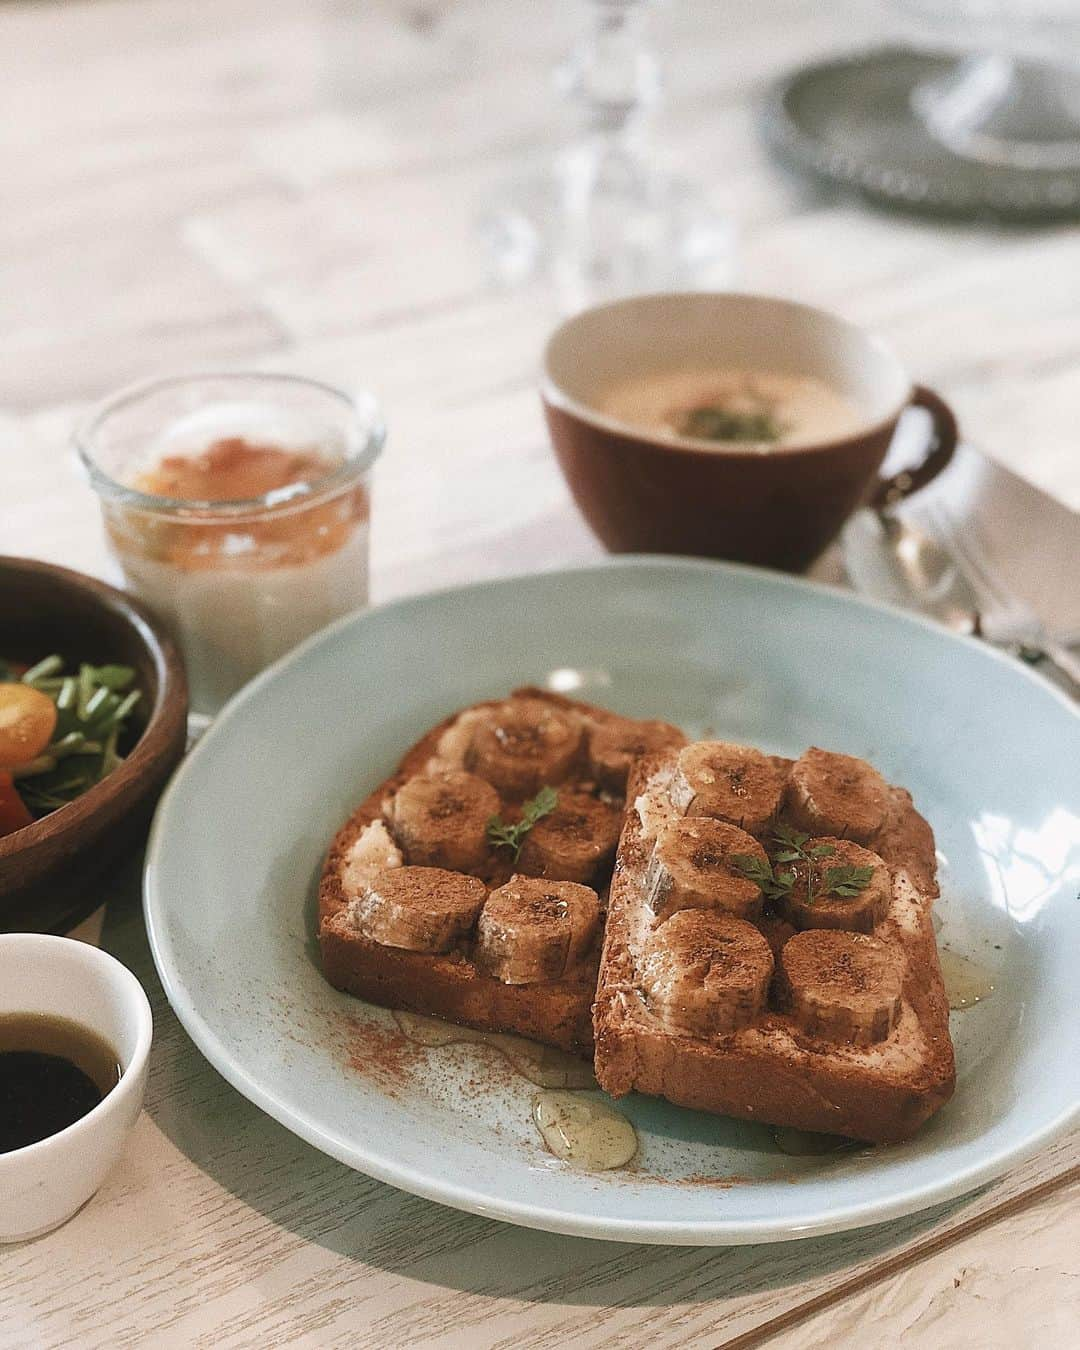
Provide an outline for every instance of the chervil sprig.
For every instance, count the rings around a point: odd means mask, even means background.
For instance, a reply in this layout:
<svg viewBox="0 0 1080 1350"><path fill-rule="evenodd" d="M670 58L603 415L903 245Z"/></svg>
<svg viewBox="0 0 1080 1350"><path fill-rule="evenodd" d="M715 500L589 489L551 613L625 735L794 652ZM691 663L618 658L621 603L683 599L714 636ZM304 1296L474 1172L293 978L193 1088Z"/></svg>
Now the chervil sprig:
<svg viewBox="0 0 1080 1350"><path fill-rule="evenodd" d="M844 898L853 898L862 892L872 879L874 870L872 866L843 865L827 869L824 873L822 895L832 894Z"/></svg>
<svg viewBox="0 0 1080 1350"><path fill-rule="evenodd" d="M740 874L757 885L766 898L777 899L787 895L795 881L795 873L791 871L775 871L768 861L752 855L740 854L731 856L731 864Z"/></svg>
<svg viewBox="0 0 1080 1350"><path fill-rule="evenodd" d="M506 824L497 814L487 821L487 840L493 848L506 847L513 851L513 859L517 861L526 836L539 820L553 811L558 803L558 792L546 785L534 797L523 804L521 820L512 824Z"/></svg>
<svg viewBox="0 0 1080 1350"><path fill-rule="evenodd" d="M808 848L809 834L783 824L776 824L773 833L774 841L780 845L780 849L772 855L775 862L802 862L806 864L807 874L807 904L814 904L813 863L836 852L832 844L821 844Z"/></svg>

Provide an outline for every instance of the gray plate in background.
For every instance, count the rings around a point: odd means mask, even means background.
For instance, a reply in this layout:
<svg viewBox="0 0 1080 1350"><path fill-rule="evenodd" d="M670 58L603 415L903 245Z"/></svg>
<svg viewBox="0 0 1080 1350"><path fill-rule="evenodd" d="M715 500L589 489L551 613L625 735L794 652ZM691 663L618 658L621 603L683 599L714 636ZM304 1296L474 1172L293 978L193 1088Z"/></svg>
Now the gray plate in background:
<svg viewBox="0 0 1080 1350"><path fill-rule="evenodd" d="M955 58L896 48L886 48L833 59L803 68L779 81L769 92L765 110L766 135L775 149L789 161L831 180L853 187L874 199L908 210L1032 222L1080 217L1080 171L993 166L960 157L936 139L911 107L911 94L920 83L942 77L955 63Z"/></svg>

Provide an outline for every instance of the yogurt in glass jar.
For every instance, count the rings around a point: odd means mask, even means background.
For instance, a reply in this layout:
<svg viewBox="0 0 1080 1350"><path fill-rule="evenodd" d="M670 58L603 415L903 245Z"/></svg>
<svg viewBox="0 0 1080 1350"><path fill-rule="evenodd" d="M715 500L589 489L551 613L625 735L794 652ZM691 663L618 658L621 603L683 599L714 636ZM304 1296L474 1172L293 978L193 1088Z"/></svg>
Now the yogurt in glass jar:
<svg viewBox="0 0 1080 1350"><path fill-rule="evenodd" d="M240 373L167 378L123 391L98 408L79 432L75 444L100 500L107 539L129 587L172 627L185 655L194 711L210 716L259 670L318 629L367 602L371 469L385 438L378 407L368 394L351 396L323 384L291 376Z"/></svg>

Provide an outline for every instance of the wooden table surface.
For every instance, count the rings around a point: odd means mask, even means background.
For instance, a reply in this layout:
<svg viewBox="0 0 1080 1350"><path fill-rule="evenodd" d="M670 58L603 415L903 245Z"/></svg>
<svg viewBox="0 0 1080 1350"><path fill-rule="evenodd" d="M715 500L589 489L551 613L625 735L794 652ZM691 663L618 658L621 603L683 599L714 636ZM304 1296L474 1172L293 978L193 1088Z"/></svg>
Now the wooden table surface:
<svg viewBox="0 0 1080 1350"><path fill-rule="evenodd" d="M539 345L557 314L545 291L501 292L487 281L470 226L502 176L548 144L560 125L547 74L574 32L572 4L478 0L95 0L91 4L0 4L0 184L0 548L108 574L95 508L66 453L70 426L86 402L135 377L198 365L256 365L372 387L383 401L392 435L377 477L373 582L377 599L454 581L593 558L599 551L576 516L546 446L534 390ZM925 1347L1068 1344L1080 1313L1080 1143L1068 1138L977 1196L875 1230L766 1247L707 1250L605 1244L529 1232L444 1209L356 1175L297 1140L230 1089L196 1052L166 1006L145 944L134 868L110 883L100 940L138 973L154 1000L156 1035L147 1105L120 1169L78 1217L56 1234L0 1252L0 1344L7 1346L496 1346L857 1345ZM656 16L672 102L659 127L667 150L719 192L741 232L736 283L826 304L887 334L918 377L949 395L972 441L1075 508L1080 506L1075 430L1080 384L1080 229L1021 231L889 217L786 174L771 163L755 132L755 100L769 77L803 60L880 37L881 13L869 5L807 6L796 0L681 0Z"/></svg>

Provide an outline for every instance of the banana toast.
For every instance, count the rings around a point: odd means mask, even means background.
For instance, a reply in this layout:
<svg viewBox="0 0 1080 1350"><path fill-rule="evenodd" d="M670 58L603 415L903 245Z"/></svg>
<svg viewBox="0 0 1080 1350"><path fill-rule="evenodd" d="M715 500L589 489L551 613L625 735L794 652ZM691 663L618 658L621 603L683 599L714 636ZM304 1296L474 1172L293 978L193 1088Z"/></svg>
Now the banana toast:
<svg viewBox="0 0 1080 1350"><path fill-rule="evenodd" d="M516 1033L581 1055L592 1053L591 1017L606 903L630 768L640 754L686 743L680 731L667 723L635 721L540 689L523 688L505 698L468 707L431 730L407 753L396 773L364 800L334 838L322 873L319 902L319 937L324 973L333 986L383 1006L429 1014L482 1030Z"/></svg>
<svg viewBox="0 0 1080 1350"><path fill-rule="evenodd" d="M882 1143L906 1139L951 1096L956 1079L945 995L931 919L937 889L934 837L905 790L889 786L865 761L813 748L795 762L723 742L702 742L644 757L633 770L612 886L594 1014L596 1074L602 1087L617 1098L634 1089L695 1109Z"/></svg>

